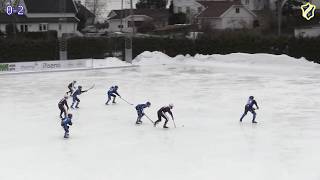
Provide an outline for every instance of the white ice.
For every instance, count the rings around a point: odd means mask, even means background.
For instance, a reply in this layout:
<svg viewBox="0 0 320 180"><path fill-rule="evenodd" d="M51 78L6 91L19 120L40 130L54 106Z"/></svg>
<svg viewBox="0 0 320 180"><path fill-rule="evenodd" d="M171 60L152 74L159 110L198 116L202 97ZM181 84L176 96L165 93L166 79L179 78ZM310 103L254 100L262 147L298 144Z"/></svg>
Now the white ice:
<svg viewBox="0 0 320 180"><path fill-rule="evenodd" d="M141 67L117 69L11 75L0 76L0 110L1 114L0 135L0 180L188 180L302 180L320 180L320 174L320 107L320 66L300 59L262 54L251 55L245 54L180 56L170 58L160 53L145 52L133 63ZM155 129L145 117L141 126L135 126L136 114L135 109L120 99L116 105L105 106L106 90L112 85L118 85L120 94L127 100L136 104L151 101L152 106L144 112L156 121L156 112L161 106L174 103L173 111L178 128L173 128L172 120L168 123L171 129L165 130L161 128L163 121ZM69 139L63 139L63 130L60 125L57 103L67 90L66 85L74 79L85 88L96 85L94 89L80 96L81 101L79 110L73 111L74 117ZM258 125L251 124L252 114L248 114L243 123L238 123L249 95L255 96L260 108L257 112Z"/></svg>

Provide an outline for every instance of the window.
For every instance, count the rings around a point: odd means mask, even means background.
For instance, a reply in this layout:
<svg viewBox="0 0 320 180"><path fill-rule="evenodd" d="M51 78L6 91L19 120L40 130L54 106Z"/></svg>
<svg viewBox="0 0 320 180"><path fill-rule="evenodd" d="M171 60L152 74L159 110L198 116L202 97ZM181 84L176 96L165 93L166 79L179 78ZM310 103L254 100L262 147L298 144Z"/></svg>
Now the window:
<svg viewBox="0 0 320 180"><path fill-rule="evenodd" d="M132 21L128 21L128 27L133 27L133 25Z"/></svg>
<svg viewBox="0 0 320 180"><path fill-rule="evenodd" d="M253 23L253 27L256 28L260 26L260 24L258 20L254 20Z"/></svg>
<svg viewBox="0 0 320 180"><path fill-rule="evenodd" d="M48 30L47 26L49 25L45 23L41 23L43 24L39 24L39 31L47 31Z"/></svg>
<svg viewBox="0 0 320 180"><path fill-rule="evenodd" d="M190 7L186 7L186 14L190 14L191 12L191 11Z"/></svg>
<svg viewBox="0 0 320 180"><path fill-rule="evenodd" d="M236 8L236 13L240 13L240 8Z"/></svg>
<svg viewBox="0 0 320 180"><path fill-rule="evenodd" d="M182 7L178 7L178 13L181 13L182 11Z"/></svg>
<svg viewBox="0 0 320 180"><path fill-rule="evenodd" d="M20 32L28 32L28 25L20 25Z"/></svg>
<svg viewBox="0 0 320 180"><path fill-rule="evenodd" d="M249 5L249 0L245 0L245 5Z"/></svg>

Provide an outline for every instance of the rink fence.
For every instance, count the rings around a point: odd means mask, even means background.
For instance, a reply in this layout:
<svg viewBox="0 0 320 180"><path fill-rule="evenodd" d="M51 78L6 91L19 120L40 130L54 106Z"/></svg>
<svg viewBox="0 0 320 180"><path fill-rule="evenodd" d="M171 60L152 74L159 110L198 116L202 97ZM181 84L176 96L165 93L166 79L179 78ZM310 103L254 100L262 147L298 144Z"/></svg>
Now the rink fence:
<svg viewBox="0 0 320 180"><path fill-rule="evenodd" d="M109 64L108 64L107 60L103 59L83 59L79 60L75 60L57 61L42 61L28 62L6 63L0 63L0 74L24 73L39 72L48 72L61 71L82 70L99 69L110 68L131 67L135 67L132 65L127 65L113 66Z"/></svg>

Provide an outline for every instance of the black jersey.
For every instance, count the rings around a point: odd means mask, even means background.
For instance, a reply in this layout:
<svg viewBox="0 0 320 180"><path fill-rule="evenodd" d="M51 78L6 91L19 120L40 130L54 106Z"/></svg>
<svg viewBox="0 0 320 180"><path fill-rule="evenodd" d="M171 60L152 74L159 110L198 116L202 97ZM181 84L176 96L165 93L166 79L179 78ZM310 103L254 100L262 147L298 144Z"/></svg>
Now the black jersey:
<svg viewBox="0 0 320 180"><path fill-rule="evenodd" d="M172 115L171 108L168 106L164 106L166 107L162 107L161 110L160 108L158 112L165 113L169 113L173 119L173 113Z"/></svg>
<svg viewBox="0 0 320 180"><path fill-rule="evenodd" d="M68 109L69 107L67 103L67 99L64 98L60 100L58 104L60 106L64 106L65 105Z"/></svg>
<svg viewBox="0 0 320 180"><path fill-rule="evenodd" d="M70 89L74 88L74 83L73 82L69 84L68 87Z"/></svg>
<svg viewBox="0 0 320 180"><path fill-rule="evenodd" d="M254 105L258 108L257 102L253 99L249 99L246 105L248 108L252 109Z"/></svg>

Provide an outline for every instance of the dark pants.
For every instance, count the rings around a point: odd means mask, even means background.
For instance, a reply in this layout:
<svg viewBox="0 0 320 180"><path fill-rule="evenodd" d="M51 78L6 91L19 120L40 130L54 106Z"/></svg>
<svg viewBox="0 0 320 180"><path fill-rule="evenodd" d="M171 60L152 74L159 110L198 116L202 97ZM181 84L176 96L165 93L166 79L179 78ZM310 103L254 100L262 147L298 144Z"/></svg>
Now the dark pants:
<svg viewBox="0 0 320 180"><path fill-rule="evenodd" d="M77 96L74 96L73 98L73 102L71 106L72 108L75 103L76 103L76 107L78 107L80 100Z"/></svg>
<svg viewBox="0 0 320 180"><path fill-rule="evenodd" d="M67 125L63 125L63 130L64 128L65 133L69 133L69 126Z"/></svg>
<svg viewBox="0 0 320 180"><path fill-rule="evenodd" d="M60 110L60 118L62 118L62 114L64 114L64 118L66 118L67 114L67 112L63 105L58 105L58 106Z"/></svg>
<svg viewBox="0 0 320 180"><path fill-rule="evenodd" d="M141 121L141 118L144 116L143 109L136 109L138 115L137 120L137 122Z"/></svg>
<svg viewBox="0 0 320 180"><path fill-rule="evenodd" d="M113 103L115 103L115 101L116 95L109 93L108 94L108 99L106 103L107 105L111 99L112 96L113 98Z"/></svg>
<svg viewBox="0 0 320 180"><path fill-rule="evenodd" d="M74 90L72 89L74 88L67 87L69 88L69 92L68 90L67 94L70 93L70 97L72 95Z"/></svg>
<svg viewBox="0 0 320 180"><path fill-rule="evenodd" d="M254 121L256 117L256 113L254 109L255 108L253 108L249 106L245 106L245 109L243 114L241 118L240 117L240 121L242 121L242 119L246 116L248 112L251 112L253 114L253 118L252 121Z"/></svg>
<svg viewBox="0 0 320 180"><path fill-rule="evenodd" d="M154 122L156 123L154 124L157 124L162 121L161 120L163 117L165 120L164 126L166 126L167 122L168 122L168 118L167 117L164 113L165 112L159 111L157 112L158 118L158 120Z"/></svg>
<svg viewBox="0 0 320 180"><path fill-rule="evenodd" d="M65 132L64 135L65 138L69 137L69 126L67 125L62 125L63 128Z"/></svg>

